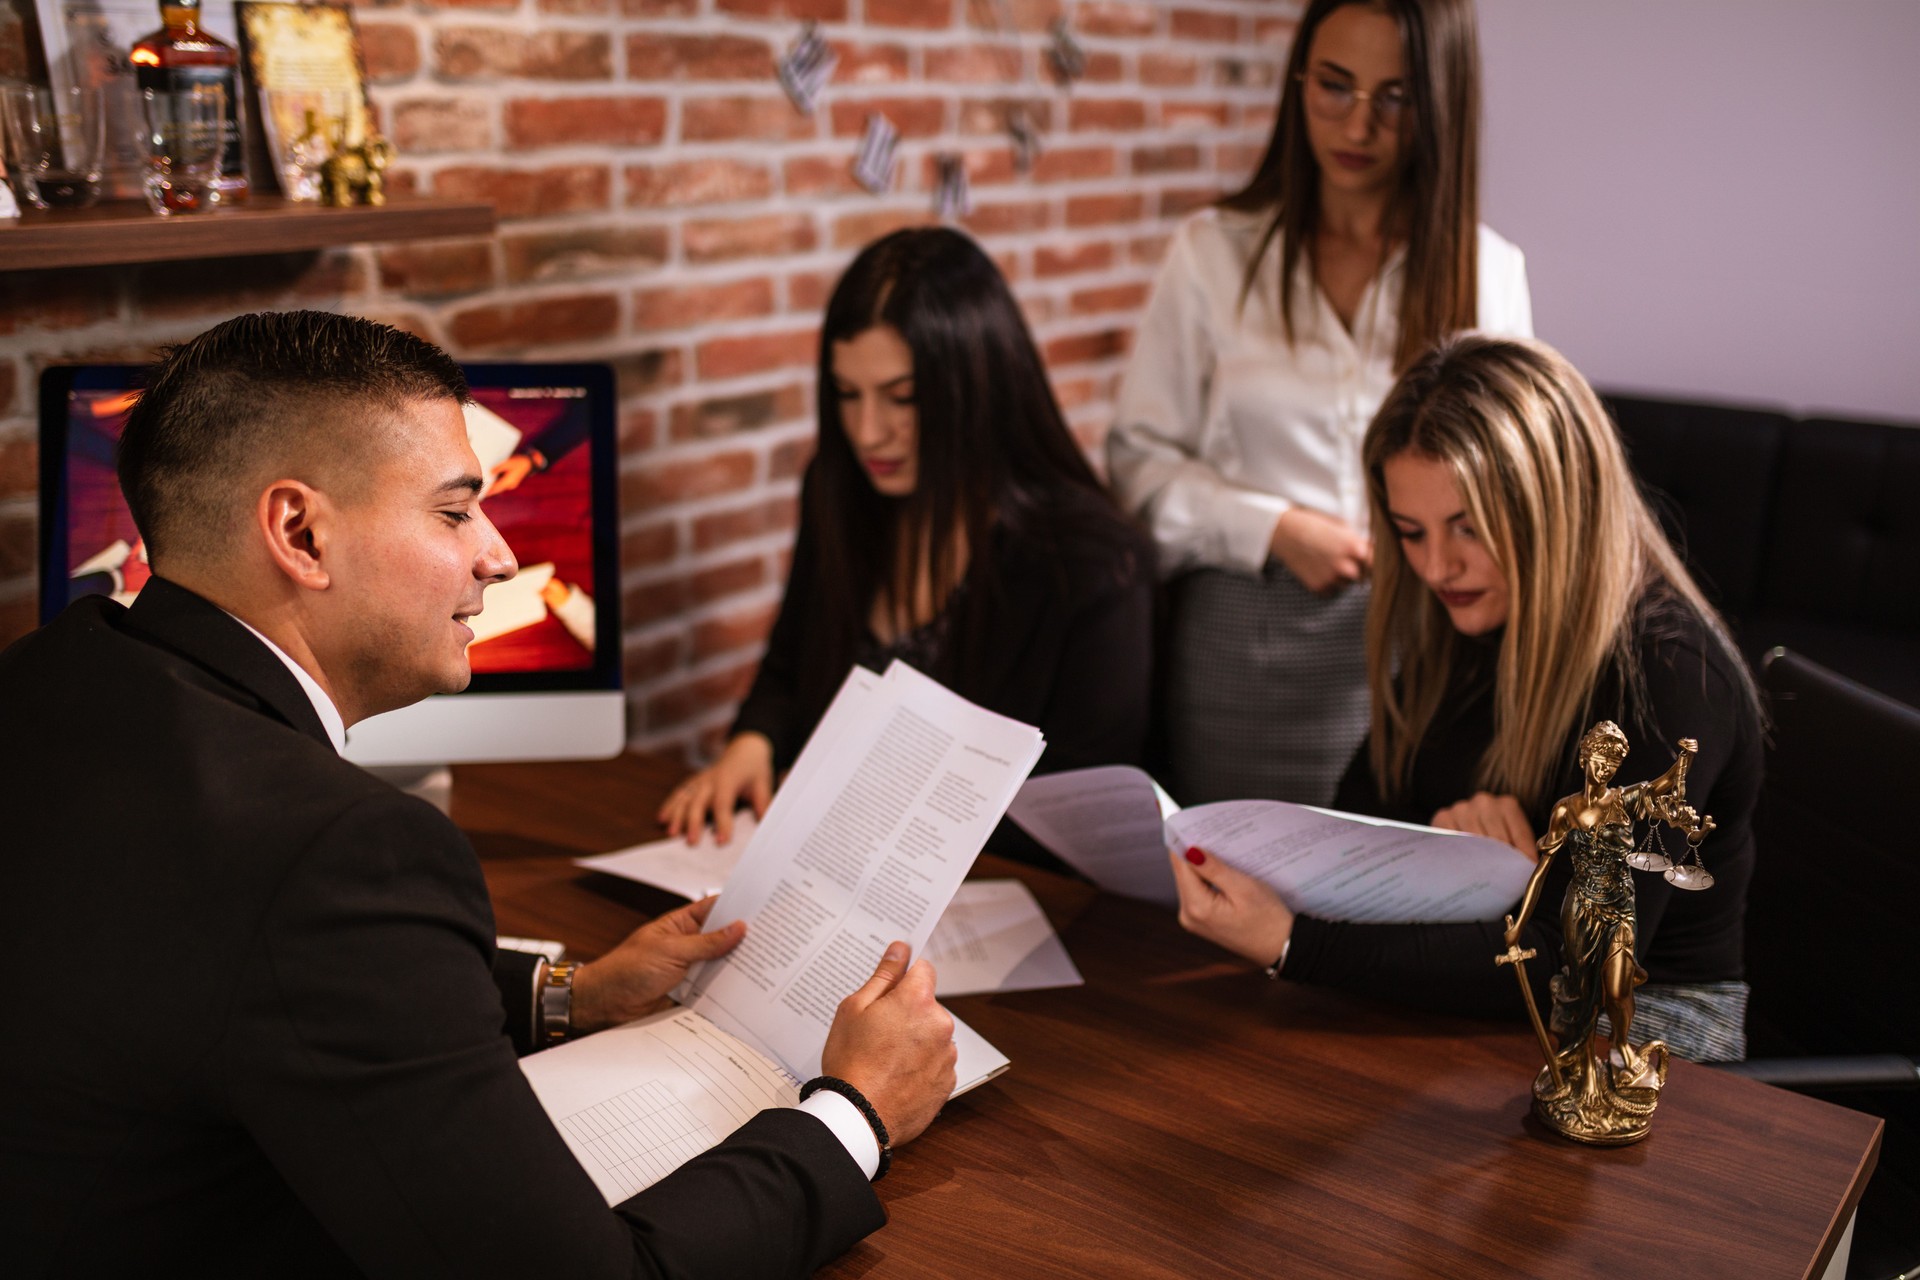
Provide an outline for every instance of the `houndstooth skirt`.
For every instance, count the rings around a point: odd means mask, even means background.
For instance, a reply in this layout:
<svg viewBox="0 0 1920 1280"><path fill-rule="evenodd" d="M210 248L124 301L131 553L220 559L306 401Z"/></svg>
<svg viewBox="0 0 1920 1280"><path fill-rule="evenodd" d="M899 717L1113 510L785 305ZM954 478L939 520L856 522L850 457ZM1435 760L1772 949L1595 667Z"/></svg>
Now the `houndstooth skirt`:
<svg viewBox="0 0 1920 1280"><path fill-rule="evenodd" d="M1313 595L1282 566L1271 561L1261 577L1215 569L1196 570L1174 583L1169 631L1165 699L1168 789L1182 805L1251 797L1326 805L1367 730L1369 717L1364 648L1364 622L1369 591L1365 583L1350 586L1331 598Z"/></svg>

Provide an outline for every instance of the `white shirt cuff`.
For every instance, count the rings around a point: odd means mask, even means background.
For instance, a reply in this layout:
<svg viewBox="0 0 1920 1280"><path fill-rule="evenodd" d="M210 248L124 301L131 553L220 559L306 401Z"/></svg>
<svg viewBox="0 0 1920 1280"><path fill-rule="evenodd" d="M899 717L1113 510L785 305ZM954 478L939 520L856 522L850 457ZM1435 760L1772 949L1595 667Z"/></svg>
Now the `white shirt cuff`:
<svg viewBox="0 0 1920 1280"><path fill-rule="evenodd" d="M1213 514L1222 531L1224 549L1231 564L1256 574L1260 573L1270 556L1273 531L1280 517L1295 505L1286 499L1263 493L1241 490L1222 494Z"/></svg>
<svg viewBox="0 0 1920 1280"><path fill-rule="evenodd" d="M847 1099L836 1093L823 1089L798 1104L797 1109L812 1114L824 1124L861 1169L864 1176L871 1181L879 1168L879 1146L871 1126L858 1109Z"/></svg>

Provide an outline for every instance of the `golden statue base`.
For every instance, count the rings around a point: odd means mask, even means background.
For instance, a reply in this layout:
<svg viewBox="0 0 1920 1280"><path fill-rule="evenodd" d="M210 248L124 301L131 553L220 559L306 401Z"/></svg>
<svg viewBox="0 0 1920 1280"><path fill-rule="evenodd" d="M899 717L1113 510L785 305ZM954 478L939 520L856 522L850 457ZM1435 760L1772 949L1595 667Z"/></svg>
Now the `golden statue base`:
<svg viewBox="0 0 1920 1280"><path fill-rule="evenodd" d="M1668 1052L1664 1042L1655 1040L1637 1049L1638 1061L1631 1073L1611 1055L1601 1060L1583 1053L1562 1055L1560 1075L1544 1067L1533 1083L1533 1114L1547 1127L1569 1139L1593 1146L1625 1146L1642 1140L1650 1132L1652 1116L1668 1072Z"/></svg>
<svg viewBox="0 0 1920 1280"><path fill-rule="evenodd" d="M1538 842L1539 859L1516 914L1505 918L1504 951L1494 957L1496 965L1512 965L1545 1065L1533 1083L1533 1114L1546 1128L1578 1143L1620 1147L1645 1139L1668 1069L1668 1045L1657 1039L1637 1047L1631 1043L1635 990L1649 975L1635 960L1637 919L1633 870L1664 870L1666 879L1680 889L1704 889L1713 881L1700 865L1677 866L1665 857L1643 857L1634 847L1634 819L1658 822L1684 832L1694 848L1716 824L1685 803L1685 780L1699 743L1682 737L1675 761L1657 778L1617 788L1610 785L1628 751L1624 733L1611 721L1599 722L1581 738L1577 751L1585 776L1583 789L1553 805L1547 832ZM1539 898L1549 865L1563 849L1573 866L1561 909L1560 945L1565 962L1551 980L1552 1030L1542 1017L1523 966L1538 953L1519 944ZM1596 1033L1604 1015L1614 1037L1612 1048L1601 1048Z"/></svg>

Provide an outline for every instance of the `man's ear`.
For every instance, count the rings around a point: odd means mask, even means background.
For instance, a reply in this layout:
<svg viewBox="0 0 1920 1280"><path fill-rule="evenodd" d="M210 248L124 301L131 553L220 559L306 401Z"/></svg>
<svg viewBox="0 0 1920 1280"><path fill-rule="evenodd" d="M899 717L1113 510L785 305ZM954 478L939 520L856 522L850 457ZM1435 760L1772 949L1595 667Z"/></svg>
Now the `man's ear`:
<svg viewBox="0 0 1920 1280"><path fill-rule="evenodd" d="M298 480L280 479L263 489L255 510L255 525L275 566L297 585L314 590L325 590L331 582L327 557L332 529L331 506L323 493Z"/></svg>

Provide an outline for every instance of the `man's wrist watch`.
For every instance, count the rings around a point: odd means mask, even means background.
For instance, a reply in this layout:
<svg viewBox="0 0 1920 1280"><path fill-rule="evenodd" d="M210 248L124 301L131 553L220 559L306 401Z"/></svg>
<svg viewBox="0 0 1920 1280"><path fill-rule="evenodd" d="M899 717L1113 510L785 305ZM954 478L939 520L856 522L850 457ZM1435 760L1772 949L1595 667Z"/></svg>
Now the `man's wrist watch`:
<svg viewBox="0 0 1920 1280"><path fill-rule="evenodd" d="M551 1046L569 1039L572 1034L573 986L578 962L563 961L548 965L540 982L539 998L540 1029L538 1038L543 1046Z"/></svg>

